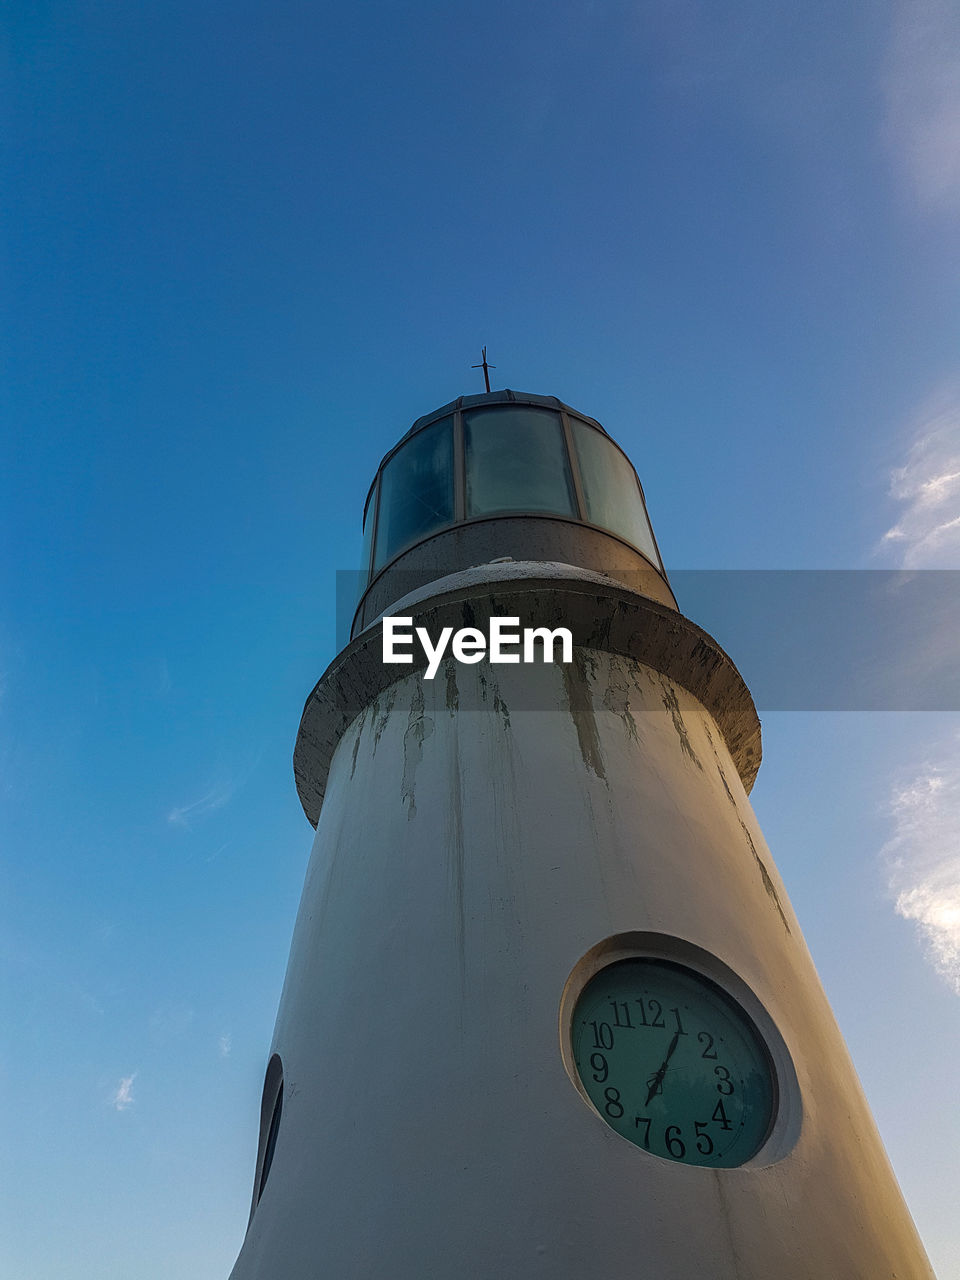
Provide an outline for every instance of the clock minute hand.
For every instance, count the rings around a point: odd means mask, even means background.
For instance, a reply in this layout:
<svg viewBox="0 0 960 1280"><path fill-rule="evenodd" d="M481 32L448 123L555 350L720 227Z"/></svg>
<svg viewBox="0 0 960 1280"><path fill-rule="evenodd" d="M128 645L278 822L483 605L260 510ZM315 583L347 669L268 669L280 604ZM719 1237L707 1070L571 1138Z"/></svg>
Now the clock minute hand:
<svg viewBox="0 0 960 1280"><path fill-rule="evenodd" d="M662 1091L662 1084L670 1059L676 1048L681 1034L679 1030L674 1034L665 1057L658 1070L648 1079L648 1092L644 1106L648 1106L652 1098L658 1093Z"/></svg>

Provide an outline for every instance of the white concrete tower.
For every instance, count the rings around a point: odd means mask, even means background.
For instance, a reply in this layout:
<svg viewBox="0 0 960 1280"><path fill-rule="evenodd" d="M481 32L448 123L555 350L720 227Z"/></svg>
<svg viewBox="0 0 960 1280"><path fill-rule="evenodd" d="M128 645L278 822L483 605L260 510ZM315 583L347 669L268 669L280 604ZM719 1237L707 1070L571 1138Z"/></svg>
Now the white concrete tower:
<svg viewBox="0 0 960 1280"><path fill-rule="evenodd" d="M251 1217L232 1280L691 1280L908 1280L932 1275L792 910L747 798L760 762L760 727L750 695L729 657L675 606L631 462L597 423L552 398L505 391L463 398L419 420L382 463L365 506L366 579L349 642L308 697L293 758L301 801L316 831L266 1075ZM410 666L383 662L382 616L408 616L436 642L444 627L488 629L491 617L573 633L572 661L502 663L445 658L433 680L417 643Z"/></svg>

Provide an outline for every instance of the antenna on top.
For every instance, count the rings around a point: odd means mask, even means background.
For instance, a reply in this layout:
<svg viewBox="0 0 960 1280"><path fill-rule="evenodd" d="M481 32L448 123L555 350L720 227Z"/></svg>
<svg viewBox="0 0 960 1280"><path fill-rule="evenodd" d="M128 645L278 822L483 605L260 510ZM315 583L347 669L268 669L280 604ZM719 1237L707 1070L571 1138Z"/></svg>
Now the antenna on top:
<svg viewBox="0 0 960 1280"><path fill-rule="evenodd" d="M482 368L484 373L485 387L488 394L491 390L488 369L497 367L487 363L487 351L486 346L482 346L482 362L470 367L475 368Z"/></svg>

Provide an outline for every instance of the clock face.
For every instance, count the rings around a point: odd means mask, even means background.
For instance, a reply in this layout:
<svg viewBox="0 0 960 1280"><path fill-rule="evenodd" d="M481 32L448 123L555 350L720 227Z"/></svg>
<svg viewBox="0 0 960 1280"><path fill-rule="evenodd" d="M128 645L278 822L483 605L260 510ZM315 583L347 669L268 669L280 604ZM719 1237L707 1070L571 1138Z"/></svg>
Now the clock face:
<svg viewBox="0 0 960 1280"><path fill-rule="evenodd" d="M598 1113L619 1134L652 1154L679 1162L714 1167L736 1167L754 1155L766 1139L772 1124L777 1090L770 1057L752 1021L737 1003L710 980L678 963L649 958L632 958L609 964L586 984L575 1005L572 1027L573 1056L582 1085Z"/></svg>

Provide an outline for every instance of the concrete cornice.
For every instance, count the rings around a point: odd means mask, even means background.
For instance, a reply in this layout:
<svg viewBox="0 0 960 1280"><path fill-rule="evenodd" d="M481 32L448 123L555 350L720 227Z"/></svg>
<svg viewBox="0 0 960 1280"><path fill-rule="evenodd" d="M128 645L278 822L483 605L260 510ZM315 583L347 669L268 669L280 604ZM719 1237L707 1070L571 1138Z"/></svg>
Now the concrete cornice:
<svg viewBox="0 0 960 1280"><path fill-rule="evenodd" d="M673 609L641 595L600 574L568 566L515 562L480 566L438 581L391 606L391 615L409 616L435 638L443 627L475 627L485 631L490 617L520 617L520 627L568 627L576 648L600 650L636 660L680 685L696 698L713 717L748 793L755 780L761 760L761 726L750 692L731 659L707 633ZM386 665L382 660L382 628L379 620L368 627L333 660L306 701L293 756L296 786L310 824L317 825L331 759L341 737L359 713L389 686L427 667L424 653L414 644L412 665Z"/></svg>

